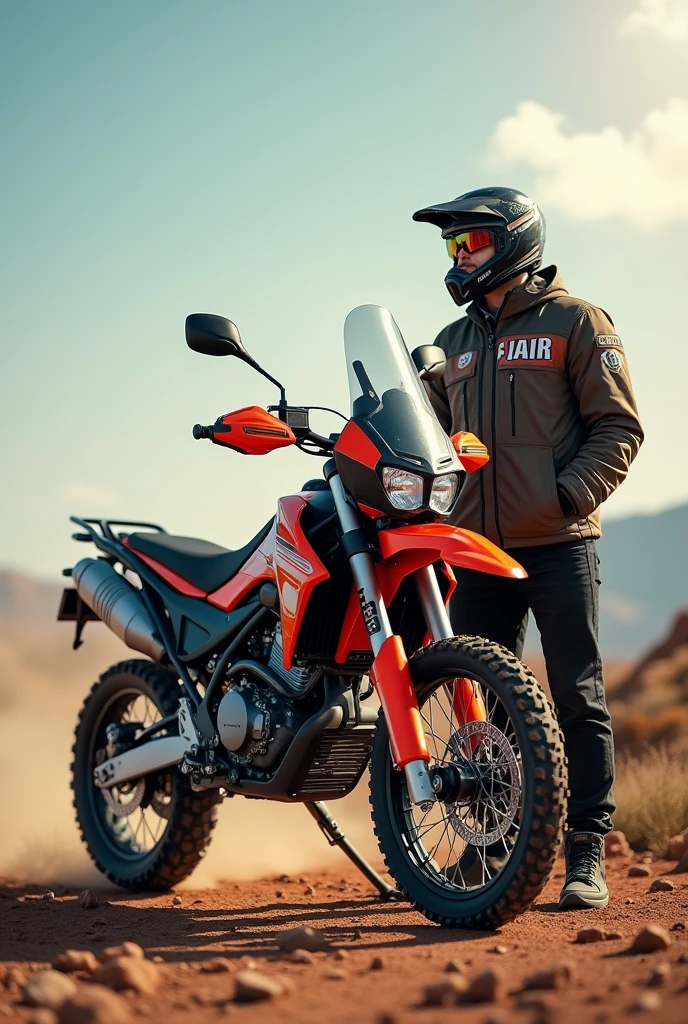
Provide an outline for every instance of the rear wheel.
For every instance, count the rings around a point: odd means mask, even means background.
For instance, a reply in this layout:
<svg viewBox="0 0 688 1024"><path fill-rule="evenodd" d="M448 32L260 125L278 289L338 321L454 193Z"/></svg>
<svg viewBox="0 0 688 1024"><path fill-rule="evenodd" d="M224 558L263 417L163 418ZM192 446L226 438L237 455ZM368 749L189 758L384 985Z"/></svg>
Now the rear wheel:
<svg viewBox="0 0 688 1024"><path fill-rule="evenodd" d="M194 793L188 779L172 768L103 791L93 783L93 768L107 758L108 726L115 726L122 737L130 736L132 741L137 732L176 711L181 691L175 676L148 661L132 659L114 666L104 673L92 689L81 710L73 748L72 785L77 821L88 852L99 870L118 886L134 891L168 889L189 875L203 856L210 841L216 818L217 792Z"/></svg>
<svg viewBox="0 0 688 1024"><path fill-rule="evenodd" d="M395 768L390 755L388 730L381 712L371 763L371 805L376 834L390 874L417 909L433 921L448 927L494 929L527 910L545 885L559 850L567 793L567 774L562 736L548 700L530 672L506 648L476 637L456 637L435 642L418 651L409 661L433 767L450 779L458 769L469 782L463 791L418 807L410 802L404 773ZM487 721L464 724L456 715L458 687L461 679L469 679L484 703Z"/></svg>

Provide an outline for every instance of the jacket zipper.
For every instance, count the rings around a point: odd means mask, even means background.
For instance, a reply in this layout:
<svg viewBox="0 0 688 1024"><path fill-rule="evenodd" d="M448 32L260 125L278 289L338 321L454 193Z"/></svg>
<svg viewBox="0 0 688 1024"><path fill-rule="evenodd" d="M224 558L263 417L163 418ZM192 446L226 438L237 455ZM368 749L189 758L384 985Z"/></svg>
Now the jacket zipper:
<svg viewBox="0 0 688 1024"><path fill-rule="evenodd" d="M469 430L468 421L467 398L467 381L464 381L463 386L463 394L462 398L464 413L464 430L467 431Z"/></svg>
<svg viewBox="0 0 688 1024"><path fill-rule="evenodd" d="M486 351L483 349L478 370L478 425L479 437L482 439L484 435L483 424L483 386L484 368L486 356ZM481 509L481 532L483 536L487 536L486 523L484 473L478 472L479 482Z"/></svg>
<svg viewBox="0 0 688 1024"><path fill-rule="evenodd" d="M499 522L499 514L497 484L496 459L496 380L497 372L496 359L492 358L492 398L491 421L491 433L493 444L493 449L491 456L493 483L494 511L495 525L500 547L504 548L504 541ZM494 347L495 335L491 327L488 325L488 350L492 351Z"/></svg>
<svg viewBox="0 0 688 1024"><path fill-rule="evenodd" d="M513 372L511 372L509 377L510 389L511 415L511 428L512 438L516 433L516 422L515 399L515 376Z"/></svg>

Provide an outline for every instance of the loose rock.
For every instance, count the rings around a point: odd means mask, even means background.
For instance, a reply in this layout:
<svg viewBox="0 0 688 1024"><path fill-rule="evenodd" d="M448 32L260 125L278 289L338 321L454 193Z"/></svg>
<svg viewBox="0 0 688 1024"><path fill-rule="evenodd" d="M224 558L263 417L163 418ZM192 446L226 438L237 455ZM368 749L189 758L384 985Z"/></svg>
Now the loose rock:
<svg viewBox="0 0 688 1024"><path fill-rule="evenodd" d="M55 901L55 895L54 890L46 889L42 895L43 900L51 901Z"/></svg>
<svg viewBox="0 0 688 1024"><path fill-rule="evenodd" d="M650 892L671 891L675 889L674 883L664 878L658 878L653 881L649 890Z"/></svg>
<svg viewBox="0 0 688 1024"><path fill-rule="evenodd" d="M304 964L311 964L315 962L315 958L312 953L304 949L296 949L287 955L287 958L290 962Z"/></svg>
<svg viewBox="0 0 688 1024"><path fill-rule="evenodd" d="M461 1000L470 1003L492 1002L497 998L497 994L501 984L501 977L496 971L488 970L477 975L470 983Z"/></svg>
<svg viewBox="0 0 688 1024"><path fill-rule="evenodd" d="M58 1008L64 1001L75 993L77 987L75 983L63 973L52 970L45 970L32 975L23 987L23 1001L29 1005L45 1007L52 1009Z"/></svg>
<svg viewBox="0 0 688 1024"><path fill-rule="evenodd" d="M508 947L501 945L496 945L491 948L490 952L500 955L505 955L508 951Z"/></svg>
<svg viewBox="0 0 688 1024"><path fill-rule="evenodd" d="M651 870L647 866L640 864L635 864L630 867L628 871L628 877L649 877L651 874Z"/></svg>
<svg viewBox="0 0 688 1024"><path fill-rule="evenodd" d="M84 909L94 909L98 907L98 899L96 895L93 891L85 889L80 893L79 900L80 906Z"/></svg>
<svg viewBox="0 0 688 1024"><path fill-rule="evenodd" d="M268 1000L283 995L285 990L283 985L276 980L254 970L249 971L243 971L237 974L235 981L235 1001L244 1003Z"/></svg>
<svg viewBox="0 0 688 1024"><path fill-rule="evenodd" d="M129 1024L131 1016L127 1003L119 996L105 987L93 984L81 987L75 994L63 1002L58 1011L59 1024Z"/></svg>
<svg viewBox="0 0 688 1024"><path fill-rule="evenodd" d="M85 951L69 949L58 955L52 965L54 969L68 973L78 971L83 971L90 974L94 972L99 966L96 956L90 951Z"/></svg>
<svg viewBox="0 0 688 1024"><path fill-rule="evenodd" d="M208 961L204 961L200 967L200 973L216 973L231 972L232 968L231 961L224 957L216 957Z"/></svg>
<svg viewBox="0 0 688 1024"><path fill-rule="evenodd" d="M464 964L460 961L456 960L450 960L446 965L444 969L446 974L447 973L461 974L465 973L465 968Z"/></svg>
<svg viewBox="0 0 688 1024"><path fill-rule="evenodd" d="M671 937L664 927L654 924L650 924L639 931L635 937L631 948L634 953L648 953L669 948L671 944Z"/></svg>
<svg viewBox="0 0 688 1024"><path fill-rule="evenodd" d="M646 992L640 995L628 1008L628 1012L652 1012L658 1010L661 1006L661 999L656 993Z"/></svg>
<svg viewBox="0 0 688 1024"><path fill-rule="evenodd" d="M316 894L316 890L314 886L310 885L308 885L304 891L306 895L314 895Z"/></svg>
<svg viewBox="0 0 688 1024"><path fill-rule="evenodd" d="M126 941L118 946L109 947L103 951L100 957L101 962L105 963L106 961L120 957L127 956L139 959L145 959L145 953L141 946L136 943L130 941ZM162 962L163 957L153 957L154 962Z"/></svg>
<svg viewBox="0 0 688 1024"><path fill-rule="evenodd" d="M335 952L334 957L335 959L340 961L348 959L349 954L346 950L342 948L338 948Z"/></svg>
<svg viewBox="0 0 688 1024"><path fill-rule="evenodd" d="M626 857L631 855L631 849L624 833L618 830L607 833L604 838L605 854L606 858L613 858Z"/></svg>
<svg viewBox="0 0 688 1024"><path fill-rule="evenodd" d="M369 969L372 970L382 970L384 967L384 962L383 958L379 956L375 956L371 961Z"/></svg>
<svg viewBox="0 0 688 1024"><path fill-rule="evenodd" d="M436 981L425 986L424 991L424 1005L429 1006L447 1006L454 1005L457 1001L458 997L464 993L468 986L467 981L462 978L456 977L452 977Z"/></svg>
<svg viewBox="0 0 688 1024"><path fill-rule="evenodd" d="M130 956L120 956L108 960L99 967L92 977L94 982L116 990L130 989L145 995L151 994L157 989L160 982L159 969L150 961L140 959Z"/></svg>
<svg viewBox="0 0 688 1024"><path fill-rule="evenodd" d="M324 978L327 980L343 980L347 978L347 973L340 969L331 969L325 973Z"/></svg>
<svg viewBox="0 0 688 1024"><path fill-rule="evenodd" d="M573 977L574 971L573 965L568 963L559 963L538 971L526 978L523 983L523 990L548 990L565 988L569 985Z"/></svg>
<svg viewBox="0 0 688 1024"><path fill-rule="evenodd" d="M675 835L668 840L667 847L664 856L666 860L680 861L683 856L688 850L688 829L681 834Z"/></svg>
<svg viewBox="0 0 688 1024"><path fill-rule="evenodd" d="M291 952L296 949L304 949L312 952L329 950L330 946L323 933L319 930L306 926L289 929L278 933L275 940L278 947L285 952Z"/></svg>
<svg viewBox="0 0 688 1024"><path fill-rule="evenodd" d="M175 907L180 907L184 904L180 896L175 896L172 901L172 906Z"/></svg>
<svg viewBox="0 0 688 1024"><path fill-rule="evenodd" d="M672 932L683 932L687 929L685 923L681 922L677 922L672 924L669 930Z"/></svg>
<svg viewBox="0 0 688 1024"><path fill-rule="evenodd" d="M579 944L585 944L603 941L607 938L606 932L601 929L593 927L581 928L577 933L575 942Z"/></svg>

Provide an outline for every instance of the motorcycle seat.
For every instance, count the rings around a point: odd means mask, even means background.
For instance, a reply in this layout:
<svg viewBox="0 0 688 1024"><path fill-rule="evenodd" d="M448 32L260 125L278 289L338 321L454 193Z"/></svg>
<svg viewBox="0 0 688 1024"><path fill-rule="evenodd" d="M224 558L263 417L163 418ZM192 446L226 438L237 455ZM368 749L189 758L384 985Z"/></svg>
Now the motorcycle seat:
<svg viewBox="0 0 688 1024"><path fill-rule="evenodd" d="M133 550L154 559L189 583L208 593L218 589L236 574L269 533L274 521L272 518L246 545L236 550L230 550L204 540L161 533L133 533L128 536L128 546Z"/></svg>

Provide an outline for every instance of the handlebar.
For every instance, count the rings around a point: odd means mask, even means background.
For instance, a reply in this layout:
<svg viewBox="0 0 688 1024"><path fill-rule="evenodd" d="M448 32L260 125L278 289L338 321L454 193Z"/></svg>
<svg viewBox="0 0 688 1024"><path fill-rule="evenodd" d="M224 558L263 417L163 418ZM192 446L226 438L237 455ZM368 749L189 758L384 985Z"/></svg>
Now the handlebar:
<svg viewBox="0 0 688 1024"><path fill-rule="evenodd" d="M195 440L204 439L213 439L214 435L214 426L203 426L200 424L195 424L193 428L193 436Z"/></svg>

